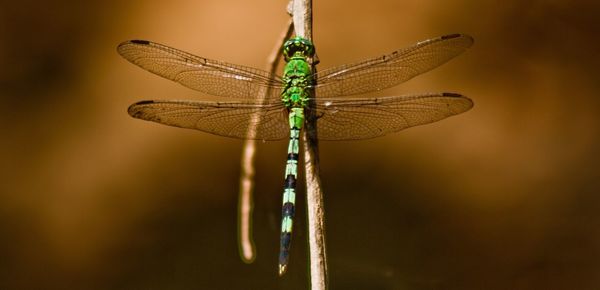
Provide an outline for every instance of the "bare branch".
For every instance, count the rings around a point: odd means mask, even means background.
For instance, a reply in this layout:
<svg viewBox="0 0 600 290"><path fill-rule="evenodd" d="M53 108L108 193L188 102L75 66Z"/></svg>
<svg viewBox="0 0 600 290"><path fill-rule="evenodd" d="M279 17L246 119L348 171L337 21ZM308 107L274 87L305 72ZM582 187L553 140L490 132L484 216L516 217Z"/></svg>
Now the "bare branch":
<svg viewBox="0 0 600 290"><path fill-rule="evenodd" d="M321 185L319 169L318 146L316 121L316 117L311 110L307 110L305 129L303 134L304 146L304 155L307 195L307 217L310 258L310 269L311 289L326 289L328 284L327 273L324 219L324 211L323 194ZM294 27L296 35L312 41L312 0L293 0L292 9L292 14L294 22ZM314 97L315 93L313 88L311 102L315 101ZM313 61L313 70L316 71L316 69Z"/></svg>

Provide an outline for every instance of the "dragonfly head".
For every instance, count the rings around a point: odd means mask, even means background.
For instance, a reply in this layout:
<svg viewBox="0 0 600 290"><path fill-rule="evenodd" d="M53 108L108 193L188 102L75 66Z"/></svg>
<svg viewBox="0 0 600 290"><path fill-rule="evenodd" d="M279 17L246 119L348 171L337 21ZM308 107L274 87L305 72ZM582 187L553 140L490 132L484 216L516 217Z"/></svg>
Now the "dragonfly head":
<svg viewBox="0 0 600 290"><path fill-rule="evenodd" d="M308 40L298 36L288 40L284 43L283 50L284 57L287 63L293 56L302 57L313 57L315 53L314 45Z"/></svg>

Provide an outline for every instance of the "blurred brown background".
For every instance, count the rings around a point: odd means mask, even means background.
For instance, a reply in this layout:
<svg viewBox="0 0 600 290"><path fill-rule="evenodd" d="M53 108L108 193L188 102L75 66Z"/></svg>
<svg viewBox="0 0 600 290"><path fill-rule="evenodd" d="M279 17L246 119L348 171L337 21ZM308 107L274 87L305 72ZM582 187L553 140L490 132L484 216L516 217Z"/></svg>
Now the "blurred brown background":
<svg viewBox="0 0 600 290"><path fill-rule="evenodd" d="M471 34L476 40L473 49L444 66L379 95L446 91L459 92L473 98L476 107L466 113L431 125L414 128L376 140L321 143L322 180L325 188L330 279L331 289L600 289L600 158L599 5L597 1L521 1L431 0L314 1L315 41L322 69L387 53L425 39L455 32ZM209 58L262 68L287 19L285 0L223 1L40 1L25 0L0 3L0 123L2 127L0 177L0 289L307 289L304 201L300 198L290 272L282 279L276 275L281 191L286 142L259 143L254 227L259 256L253 265L243 265L238 256L236 242L236 213L241 141L135 120L126 115L127 105L142 99L207 99L211 98L144 71L123 60L114 50L119 42L130 39L149 39Z"/></svg>

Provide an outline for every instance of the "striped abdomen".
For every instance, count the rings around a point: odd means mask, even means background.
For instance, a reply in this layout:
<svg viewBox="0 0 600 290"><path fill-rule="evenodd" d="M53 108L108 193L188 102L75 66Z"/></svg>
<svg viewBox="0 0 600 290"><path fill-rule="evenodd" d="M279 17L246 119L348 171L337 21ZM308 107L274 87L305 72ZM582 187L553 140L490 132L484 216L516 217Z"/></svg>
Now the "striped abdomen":
<svg viewBox="0 0 600 290"><path fill-rule="evenodd" d="M290 136L285 174L282 210L282 218L280 242L279 267L279 275L283 275L287 269L293 224L293 220L295 209L295 202L298 158L299 156L299 141L300 131L304 121L303 108L291 108L289 113L290 129Z"/></svg>

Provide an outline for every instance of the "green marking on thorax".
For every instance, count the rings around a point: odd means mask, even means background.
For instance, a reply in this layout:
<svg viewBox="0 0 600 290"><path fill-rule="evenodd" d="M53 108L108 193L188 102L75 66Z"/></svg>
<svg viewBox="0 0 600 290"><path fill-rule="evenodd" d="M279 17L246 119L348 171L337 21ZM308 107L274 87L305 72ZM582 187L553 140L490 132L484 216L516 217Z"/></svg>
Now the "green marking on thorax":
<svg viewBox="0 0 600 290"><path fill-rule="evenodd" d="M284 57L287 63L284 68L284 74L283 78L285 87L282 93L282 102L289 108L304 108L307 104L310 96L309 87L312 83L312 69L307 59L314 56L314 46L310 41L300 37L296 37L289 40L284 44L283 51Z"/></svg>

